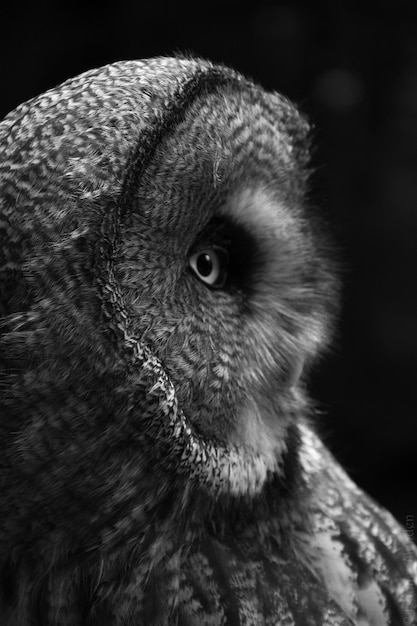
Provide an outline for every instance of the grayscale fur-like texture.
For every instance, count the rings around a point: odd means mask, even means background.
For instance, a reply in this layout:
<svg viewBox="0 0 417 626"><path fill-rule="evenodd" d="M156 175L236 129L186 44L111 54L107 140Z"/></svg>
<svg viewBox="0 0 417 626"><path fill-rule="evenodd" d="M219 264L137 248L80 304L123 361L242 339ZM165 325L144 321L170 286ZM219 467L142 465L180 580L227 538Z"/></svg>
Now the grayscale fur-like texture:
<svg viewBox="0 0 417 626"><path fill-rule="evenodd" d="M200 60L179 57L120 62L87 72L16 108L0 124L0 622L2 626L113 626L327 625L412 626L417 620L417 551L399 524L352 483L313 431L304 378L330 340L339 292L320 224L308 203L309 125L294 106L280 94L269 93L232 70ZM211 288L192 269L191 255L222 248L229 256L223 283Z"/></svg>

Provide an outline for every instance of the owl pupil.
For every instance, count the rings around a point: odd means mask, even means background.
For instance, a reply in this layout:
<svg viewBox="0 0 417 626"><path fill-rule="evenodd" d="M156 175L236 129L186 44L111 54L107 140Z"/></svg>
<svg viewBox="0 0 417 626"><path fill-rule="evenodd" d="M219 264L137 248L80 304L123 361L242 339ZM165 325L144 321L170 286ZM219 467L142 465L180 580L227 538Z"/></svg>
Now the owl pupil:
<svg viewBox="0 0 417 626"><path fill-rule="evenodd" d="M213 263L211 258L208 253L203 253L198 256L197 263L197 269L200 275L204 277L209 276L213 269Z"/></svg>

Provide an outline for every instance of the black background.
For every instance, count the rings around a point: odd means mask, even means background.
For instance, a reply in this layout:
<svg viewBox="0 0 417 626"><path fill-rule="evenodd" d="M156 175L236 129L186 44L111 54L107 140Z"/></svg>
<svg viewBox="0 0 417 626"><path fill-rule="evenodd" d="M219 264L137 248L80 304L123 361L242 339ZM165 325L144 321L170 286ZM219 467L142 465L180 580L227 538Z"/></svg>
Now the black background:
<svg viewBox="0 0 417 626"><path fill-rule="evenodd" d="M343 302L338 334L333 351L319 366L310 387L322 410L321 429L329 445L357 482L392 511L403 524L415 514L417 351L417 21L414 1L342 2L238 2L131 2L121 1L101 6L47 5L37 2L27 6L15 3L1 10L2 38L1 45L0 117L25 100L89 68L118 60L187 51L232 66L269 88L282 91L300 106L315 126L314 176L311 200L327 218L339 251L344 275Z"/></svg>

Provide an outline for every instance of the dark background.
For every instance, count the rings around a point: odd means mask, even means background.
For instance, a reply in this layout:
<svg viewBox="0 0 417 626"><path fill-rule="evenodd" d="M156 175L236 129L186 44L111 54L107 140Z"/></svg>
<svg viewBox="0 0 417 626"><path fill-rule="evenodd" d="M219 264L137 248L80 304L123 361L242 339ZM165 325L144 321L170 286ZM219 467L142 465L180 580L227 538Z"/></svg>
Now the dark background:
<svg viewBox="0 0 417 626"><path fill-rule="evenodd" d="M2 26L0 100L0 117L19 103L87 69L121 59L146 57L178 51L190 52L231 65L266 86L284 92L306 112L316 127L312 200L327 217L340 253L344 276L343 305L335 349L321 365L310 386L323 411L321 429L332 449L356 481L393 512L402 523L417 512L415 493L417 430L416 400L417 378L417 20L412 13L416 2L381 1L372 8L365 3L297 1L277 2L203 1L193 3L121 1L103 7L47 6L37 2L27 6L16 3L0 16Z"/></svg>

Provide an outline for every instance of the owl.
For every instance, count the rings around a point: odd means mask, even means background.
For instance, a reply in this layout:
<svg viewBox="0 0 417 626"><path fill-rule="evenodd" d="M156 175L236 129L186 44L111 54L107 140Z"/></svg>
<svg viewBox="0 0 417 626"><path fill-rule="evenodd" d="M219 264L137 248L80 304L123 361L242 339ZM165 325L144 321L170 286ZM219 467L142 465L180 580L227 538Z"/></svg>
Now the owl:
<svg viewBox="0 0 417 626"><path fill-rule="evenodd" d="M335 317L338 287L323 226L308 201L309 126L294 105L277 93L269 93L231 69L198 59L179 57L120 62L87 72L19 106L0 123L0 622L2 626L407 626L417 623L417 551L403 528L351 481L316 434L313 409L306 390L308 372L329 344Z"/></svg>

